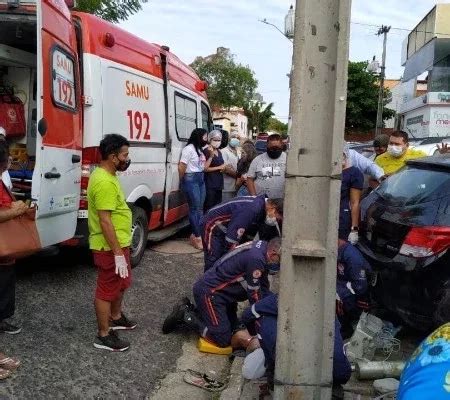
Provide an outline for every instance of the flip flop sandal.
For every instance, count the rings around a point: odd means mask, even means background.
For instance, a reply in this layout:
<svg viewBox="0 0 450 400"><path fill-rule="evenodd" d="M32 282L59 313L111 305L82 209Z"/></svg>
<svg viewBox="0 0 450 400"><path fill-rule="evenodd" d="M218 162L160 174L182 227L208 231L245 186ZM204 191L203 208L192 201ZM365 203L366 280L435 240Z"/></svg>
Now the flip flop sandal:
<svg viewBox="0 0 450 400"><path fill-rule="evenodd" d="M186 372L184 376L184 381L187 383L198 387L211 392L217 392L221 391L225 388L225 384L214 379L205 374L189 369Z"/></svg>
<svg viewBox="0 0 450 400"><path fill-rule="evenodd" d="M5 358L0 360L0 368L8 370L16 370L21 364L22 363L18 360L14 358L8 357Z"/></svg>
<svg viewBox="0 0 450 400"><path fill-rule="evenodd" d="M11 376L12 372L9 370L0 368L0 380L3 380Z"/></svg>

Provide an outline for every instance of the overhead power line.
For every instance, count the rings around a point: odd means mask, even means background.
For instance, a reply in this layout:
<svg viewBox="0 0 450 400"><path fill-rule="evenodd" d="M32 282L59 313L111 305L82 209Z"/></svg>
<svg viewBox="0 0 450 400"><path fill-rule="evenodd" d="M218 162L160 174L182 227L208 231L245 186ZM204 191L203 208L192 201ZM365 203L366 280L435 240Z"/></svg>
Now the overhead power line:
<svg viewBox="0 0 450 400"><path fill-rule="evenodd" d="M450 33L443 33L430 31L416 30L404 28L396 27L390 27L391 30L402 31L410 32L414 31L418 33L432 34L446 36L450 36ZM357 22L353 22L352 20L351 24L369 27L377 28L381 27L378 25L365 23Z"/></svg>

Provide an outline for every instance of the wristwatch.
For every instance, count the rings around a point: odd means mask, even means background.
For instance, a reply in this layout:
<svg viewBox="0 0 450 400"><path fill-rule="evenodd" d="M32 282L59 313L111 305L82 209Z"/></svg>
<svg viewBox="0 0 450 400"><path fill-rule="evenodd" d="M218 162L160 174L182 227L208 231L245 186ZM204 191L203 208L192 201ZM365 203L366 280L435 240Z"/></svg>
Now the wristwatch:
<svg viewBox="0 0 450 400"><path fill-rule="evenodd" d="M358 231L359 230L358 226L352 226L351 229L351 231Z"/></svg>

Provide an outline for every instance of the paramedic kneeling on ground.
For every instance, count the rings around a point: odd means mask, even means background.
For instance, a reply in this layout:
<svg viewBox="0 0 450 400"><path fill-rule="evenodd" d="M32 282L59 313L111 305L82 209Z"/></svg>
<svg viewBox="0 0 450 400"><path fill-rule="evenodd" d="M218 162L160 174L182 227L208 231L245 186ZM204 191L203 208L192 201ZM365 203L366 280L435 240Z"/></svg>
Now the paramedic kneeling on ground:
<svg viewBox="0 0 450 400"><path fill-rule="evenodd" d="M122 312L122 303L124 292L130 285L131 279L130 253L132 216L116 173L127 169L130 164L129 153L129 142L122 136L115 134L105 135L100 144L100 151L102 159L99 167L91 174L88 187L88 208L89 242L93 255L94 263L98 269L98 274L95 298L95 304L98 326L98 335L94 343L96 348L114 351L126 351L129 347L129 343L119 338L114 330L128 330L136 328L136 323L128 320Z"/></svg>
<svg viewBox="0 0 450 400"><path fill-rule="evenodd" d="M166 318L163 328L163 333L168 333L178 328L187 327L192 330L196 330L202 337L220 347L226 347L231 344L234 348L247 348L252 338L245 329L243 332L236 313L237 303L248 300L251 305L270 293L269 288L268 274L277 273L280 267L281 238L274 238L270 242L260 241L247 243L237 247L217 261L195 284L193 290L197 310L194 310L192 305L185 301L181 304L174 307L173 312Z"/></svg>
<svg viewBox="0 0 450 400"><path fill-rule="evenodd" d="M273 388L273 382L276 354L277 327L278 307L278 295L271 294L246 309L242 315L242 321L248 328L251 333L257 335L261 348L256 344L257 349L246 356L242 372L245 379L258 379L265 375L267 376L269 386ZM344 351L343 341L340 332L339 320L335 317L334 353L333 358L333 385L343 385L350 379L351 373L351 366Z"/></svg>

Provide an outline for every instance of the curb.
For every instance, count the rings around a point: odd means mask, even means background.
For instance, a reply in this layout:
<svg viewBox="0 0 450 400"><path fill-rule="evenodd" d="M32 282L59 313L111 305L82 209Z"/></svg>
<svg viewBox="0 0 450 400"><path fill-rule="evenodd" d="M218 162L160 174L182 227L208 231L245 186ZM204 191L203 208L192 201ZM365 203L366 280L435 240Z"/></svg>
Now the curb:
<svg viewBox="0 0 450 400"><path fill-rule="evenodd" d="M235 357L231 364L229 381L226 389L222 392L220 396L220 400L240 400L242 392L244 383L244 379L242 376L242 369L244 358L242 357Z"/></svg>

